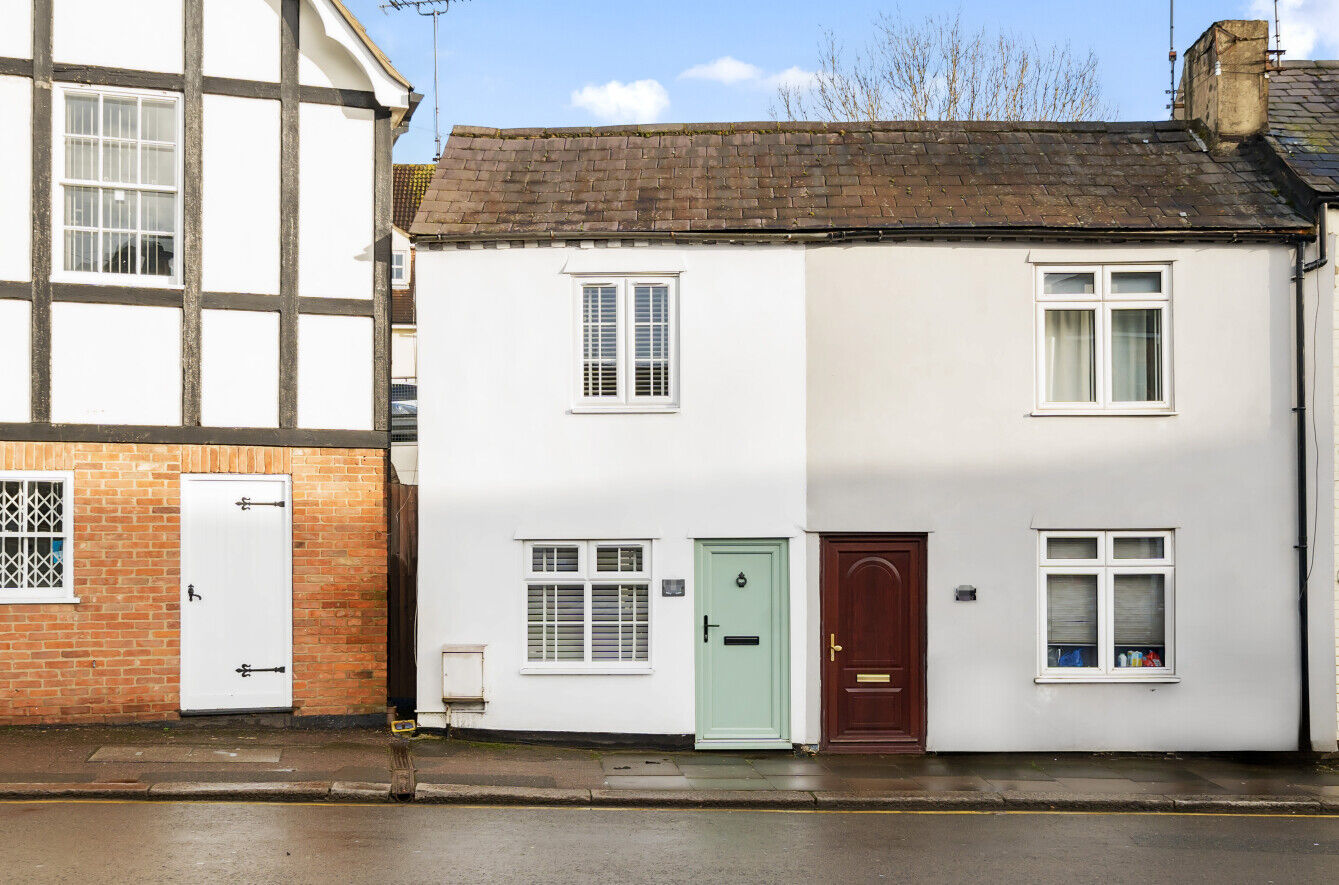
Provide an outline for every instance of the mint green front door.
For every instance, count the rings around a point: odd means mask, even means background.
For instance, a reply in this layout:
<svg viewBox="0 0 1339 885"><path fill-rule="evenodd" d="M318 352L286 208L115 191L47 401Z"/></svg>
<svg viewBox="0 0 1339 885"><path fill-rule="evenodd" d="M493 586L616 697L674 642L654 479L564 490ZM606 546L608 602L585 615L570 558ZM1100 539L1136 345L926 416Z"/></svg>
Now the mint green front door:
<svg viewBox="0 0 1339 885"><path fill-rule="evenodd" d="M697 748L744 749L789 748L788 615L789 600L786 540L714 540L697 542L695 576L696 712L696 744Z"/></svg>

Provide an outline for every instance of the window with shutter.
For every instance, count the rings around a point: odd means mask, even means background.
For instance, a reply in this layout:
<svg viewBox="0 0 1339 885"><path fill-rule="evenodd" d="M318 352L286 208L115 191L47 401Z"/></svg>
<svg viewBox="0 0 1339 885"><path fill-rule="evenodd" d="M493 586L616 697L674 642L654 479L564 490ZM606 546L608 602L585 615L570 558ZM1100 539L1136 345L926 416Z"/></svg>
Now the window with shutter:
<svg viewBox="0 0 1339 885"><path fill-rule="evenodd" d="M624 667L645 667L649 660L650 593L649 542L527 542L527 663L532 666L525 672L541 672L552 667L566 673L571 666L584 666L599 672L615 672Z"/></svg>
<svg viewBox="0 0 1339 885"><path fill-rule="evenodd" d="M71 563L72 509L72 474L66 473L0 472L0 603L74 602Z"/></svg>
<svg viewBox="0 0 1339 885"><path fill-rule="evenodd" d="M1173 571L1171 531L1093 531L1089 532L1041 532L1040 543L1042 632L1041 669L1043 677L1083 677L1142 678L1166 676L1173 672L1171 611Z"/></svg>
<svg viewBox="0 0 1339 885"><path fill-rule="evenodd" d="M577 411L634 411L674 409L677 399L676 280L627 278L588 280L578 282L578 345Z"/></svg>

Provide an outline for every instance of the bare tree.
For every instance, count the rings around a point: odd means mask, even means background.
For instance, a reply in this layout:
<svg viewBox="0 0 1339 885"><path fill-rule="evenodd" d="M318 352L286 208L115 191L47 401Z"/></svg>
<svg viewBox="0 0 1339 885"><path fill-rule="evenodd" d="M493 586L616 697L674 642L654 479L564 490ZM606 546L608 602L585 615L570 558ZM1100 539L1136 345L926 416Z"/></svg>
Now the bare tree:
<svg viewBox="0 0 1339 885"><path fill-rule="evenodd" d="M848 56L831 31L824 31L815 79L808 86L779 85L772 114L792 120L812 119L829 121L926 120L1074 121L1103 119L1111 110L1103 99L1096 55L1076 56L1067 44L1042 47L1035 41L1006 32L965 31L959 14L910 20L899 14L879 16L867 47Z"/></svg>

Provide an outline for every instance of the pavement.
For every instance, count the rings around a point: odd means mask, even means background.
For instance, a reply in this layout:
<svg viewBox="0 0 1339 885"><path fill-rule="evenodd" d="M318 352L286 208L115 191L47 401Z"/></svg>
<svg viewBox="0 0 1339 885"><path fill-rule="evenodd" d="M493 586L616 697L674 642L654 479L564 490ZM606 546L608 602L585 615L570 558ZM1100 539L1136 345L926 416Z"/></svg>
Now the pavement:
<svg viewBox="0 0 1339 885"><path fill-rule="evenodd" d="M398 801L431 804L761 808L768 809L899 809L1271 812L1339 815L1339 758L1304 757L1290 754L934 754L916 756L802 755L780 752L711 752L590 749L460 741L426 733L403 739L381 729L318 730L241 727L24 727L0 728L0 799L83 798L384 802Z"/></svg>
<svg viewBox="0 0 1339 885"><path fill-rule="evenodd" d="M148 882L339 883L598 883L651 882L661 885L713 883L1016 882L1080 885L1084 883L1333 883L1339 875L1339 818L1301 815L1194 815L924 812L636 808L546 808L211 802L70 802L0 803L0 832L4 832L3 875L6 881L101 883Z"/></svg>

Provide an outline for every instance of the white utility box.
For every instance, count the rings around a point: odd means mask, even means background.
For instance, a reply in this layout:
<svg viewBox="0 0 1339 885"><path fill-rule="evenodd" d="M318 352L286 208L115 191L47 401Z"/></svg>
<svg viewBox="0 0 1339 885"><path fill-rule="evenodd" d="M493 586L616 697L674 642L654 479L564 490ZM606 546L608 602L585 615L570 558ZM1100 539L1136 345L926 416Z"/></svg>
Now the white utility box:
<svg viewBox="0 0 1339 885"><path fill-rule="evenodd" d="M445 702L484 702L484 682L483 673L484 645L445 645L442 650L442 680L443 690L442 697Z"/></svg>

